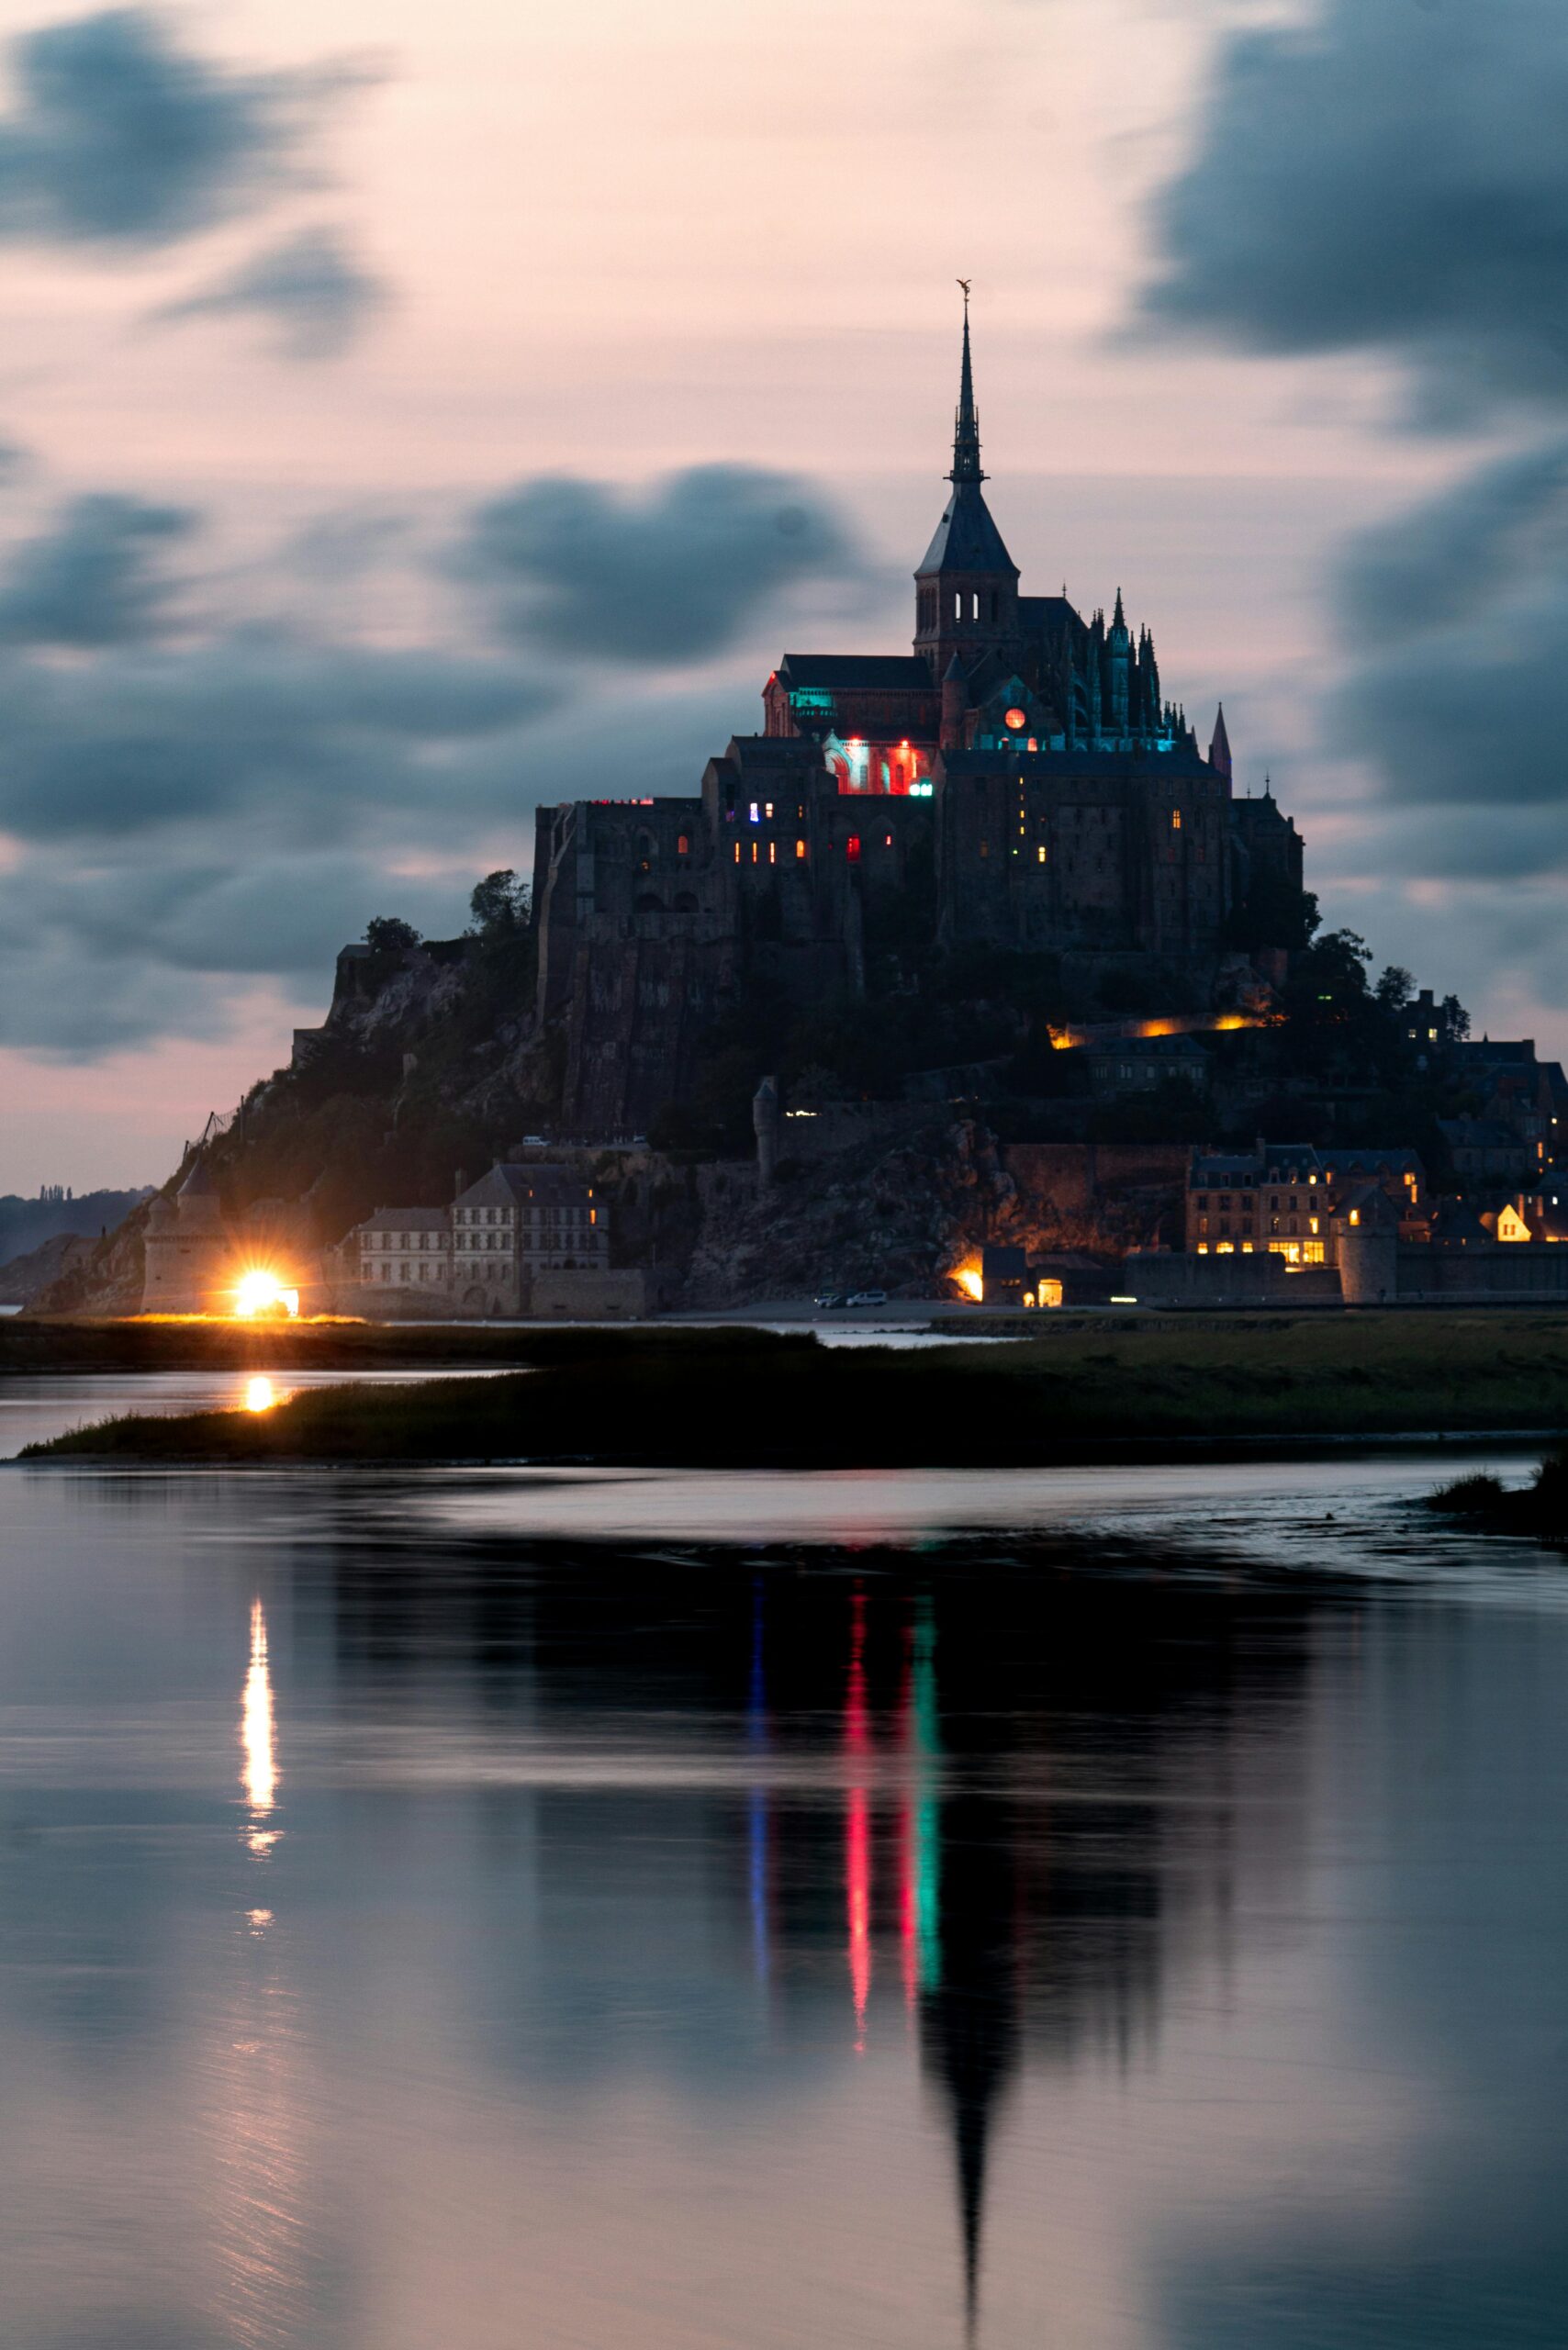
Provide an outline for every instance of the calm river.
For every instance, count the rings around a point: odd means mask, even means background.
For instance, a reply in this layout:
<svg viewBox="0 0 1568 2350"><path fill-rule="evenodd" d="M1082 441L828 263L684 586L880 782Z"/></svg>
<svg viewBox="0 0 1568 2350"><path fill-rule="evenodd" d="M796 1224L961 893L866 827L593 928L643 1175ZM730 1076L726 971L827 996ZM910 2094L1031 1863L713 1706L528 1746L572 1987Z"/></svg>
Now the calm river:
<svg viewBox="0 0 1568 2350"><path fill-rule="evenodd" d="M1562 2350L1568 2310L1568 1560L1429 1527L1409 1509L1445 1463L1413 1452L1312 1463L913 1477L0 1472L0 2344L35 2350ZM196 1381L15 1383L0 1392L0 1449L113 1408L265 1400Z"/></svg>

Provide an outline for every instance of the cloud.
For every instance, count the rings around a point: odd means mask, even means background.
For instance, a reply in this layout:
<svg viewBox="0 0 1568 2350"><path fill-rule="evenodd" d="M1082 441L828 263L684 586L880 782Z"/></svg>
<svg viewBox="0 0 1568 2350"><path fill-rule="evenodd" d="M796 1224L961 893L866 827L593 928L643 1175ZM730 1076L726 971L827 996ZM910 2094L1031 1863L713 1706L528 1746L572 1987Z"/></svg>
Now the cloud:
<svg viewBox="0 0 1568 2350"><path fill-rule="evenodd" d="M1431 502L1363 537L1347 561L1342 588L1344 631L1353 666L1337 701L1336 719L1345 745L1374 759L1394 800L1450 811L1443 835L1450 859L1455 846L1454 811L1470 809L1477 852L1487 865L1532 834L1529 827L1488 837L1504 814L1551 809L1568 815L1563 677L1568 676L1568 441L1485 468Z"/></svg>
<svg viewBox="0 0 1568 2350"><path fill-rule="evenodd" d="M212 317L253 315L272 325L282 351L293 358L314 361L338 356L349 346L387 297L385 284L354 259L334 229L312 227L267 248L210 286L164 306L151 315L154 323L174 323Z"/></svg>
<svg viewBox="0 0 1568 2350"><path fill-rule="evenodd" d="M99 494L76 498L51 528L20 545L0 584L0 644L84 648L129 643L158 635L169 617L173 585L153 560L158 552L189 532L194 518L183 509L150 504L134 498Z"/></svg>
<svg viewBox="0 0 1568 2350"><path fill-rule="evenodd" d="M263 74L233 73L179 47L162 17L143 8L122 8L72 19L22 35L9 47L15 103L0 122L0 235L15 239L129 247L164 245L250 208L300 175L300 148L326 100L352 79L341 67Z"/></svg>
<svg viewBox="0 0 1568 2350"><path fill-rule="evenodd" d="M584 479L563 477L528 483L481 506L454 559L454 570L484 592L500 626L510 634L574 659L662 665L703 661L737 644L790 586L806 576L859 580L866 567L846 525L817 488L791 476L741 465L710 464L673 474L640 494Z"/></svg>
<svg viewBox="0 0 1568 2350"><path fill-rule="evenodd" d="M1158 201L1155 223L1163 267L1143 297L1145 317L1279 353L1382 350L1409 364L1417 399L1431 417L1478 414L1516 400L1568 400L1568 51L1561 0L1493 0L1484 9L1450 5L1418 10L1407 0L1325 0L1307 28L1238 31L1222 43L1194 157Z"/></svg>
<svg viewBox="0 0 1568 2350"><path fill-rule="evenodd" d="M375 913L399 912L433 935L460 927L473 878L503 861L527 869L539 802L639 789L696 793L703 762L737 727L756 724L756 677L743 668L691 689L646 661L583 692L581 673L528 661L514 648L476 653L430 597L428 520L390 509L324 515L226 576L227 618L214 621L211 575L198 595L189 554L205 518L106 496L75 501L0 563L0 833L11 863L0 872L0 1044L84 1062L162 1035L215 1036L263 979L322 1001L337 948ZM403 564L423 632L376 644L342 632L344 616L362 610L364 572ZM833 540L813 490L789 484L807 525L781 535L817 559ZM292 628L234 621L232 610L278 606L294 598ZM787 559L746 605L756 619L792 575ZM617 625L631 642L648 640L623 584ZM657 612L661 574L647 561L630 576ZM690 620L669 641L689 659L695 641ZM781 487L767 476L764 516L776 515Z"/></svg>
<svg viewBox="0 0 1568 2350"><path fill-rule="evenodd" d="M309 643L263 632L234 634L176 652L105 658L82 670L20 663L0 676L0 828L28 840L122 836L259 812L277 830L328 840L377 817L385 828L422 811L434 822L443 801L462 795L462 754L470 744L539 717L556 699L551 688L498 659L476 660L436 645L385 650L347 643Z"/></svg>

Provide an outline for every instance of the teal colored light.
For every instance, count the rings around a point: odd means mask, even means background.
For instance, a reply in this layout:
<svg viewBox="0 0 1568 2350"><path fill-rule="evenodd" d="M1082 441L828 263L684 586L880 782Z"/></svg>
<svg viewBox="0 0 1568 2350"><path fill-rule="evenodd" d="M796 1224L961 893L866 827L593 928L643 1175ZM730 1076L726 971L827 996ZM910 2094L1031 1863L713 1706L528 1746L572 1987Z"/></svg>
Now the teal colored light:
<svg viewBox="0 0 1568 2350"><path fill-rule="evenodd" d="M912 1683L915 1746L919 1767L920 1792L914 1820L915 1927L921 1987L934 1991L941 1981L940 1849L938 1785L941 1745L935 1656L935 1634L928 1598L921 1602L914 1630Z"/></svg>

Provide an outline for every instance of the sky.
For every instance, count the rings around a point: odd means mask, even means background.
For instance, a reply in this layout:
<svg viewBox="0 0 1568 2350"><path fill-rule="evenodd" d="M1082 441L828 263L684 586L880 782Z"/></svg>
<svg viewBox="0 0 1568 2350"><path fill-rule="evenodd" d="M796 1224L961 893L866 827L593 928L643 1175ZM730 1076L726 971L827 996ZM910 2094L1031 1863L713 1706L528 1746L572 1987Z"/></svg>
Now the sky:
<svg viewBox="0 0 1568 2350"><path fill-rule="evenodd" d="M1119 585L1204 741L1222 694L1241 789L1272 788L1301 827L1325 913L1501 1032L1568 1053L1563 723L1568 649L1568 18L1556 0L807 0L785 14L735 0L555 11L476 0L265 0L65 12L0 2L0 1188L160 1181L211 1110L227 1110L326 1011L335 950L383 912L450 935L486 869L530 865L534 807L564 797L694 789L707 756L756 723L760 686L783 650L898 649L912 631L912 573L941 509L957 374L958 275L969 276L989 498L1028 588L1108 606Z"/></svg>

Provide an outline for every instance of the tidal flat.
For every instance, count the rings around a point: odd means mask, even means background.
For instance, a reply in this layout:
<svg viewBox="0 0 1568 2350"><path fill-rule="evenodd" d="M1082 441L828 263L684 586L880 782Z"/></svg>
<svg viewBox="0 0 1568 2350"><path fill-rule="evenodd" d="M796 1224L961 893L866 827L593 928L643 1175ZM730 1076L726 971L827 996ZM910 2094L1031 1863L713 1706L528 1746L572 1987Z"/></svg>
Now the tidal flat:
<svg viewBox="0 0 1568 2350"><path fill-rule="evenodd" d="M278 1375L282 1397L269 1409L107 1417L29 1448L25 1457L242 1462L533 1460L729 1468L1017 1467L1104 1456L1159 1457L1161 1447L1352 1440L1417 1435L1555 1434L1568 1427L1568 1322L1560 1315L1460 1314L1073 1319L995 1346L824 1348L811 1332L784 1335L746 1327L512 1327L487 1360L476 1344L461 1367L495 1369L491 1378L353 1382L287 1391L287 1372L311 1341L308 1329L281 1332L276 1347L250 1333L251 1358ZM384 1366L398 1360L386 1331L375 1330ZM228 1330L214 1331L215 1349L233 1345ZM484 1330L447 1337L492 1339Z"/></svg>

